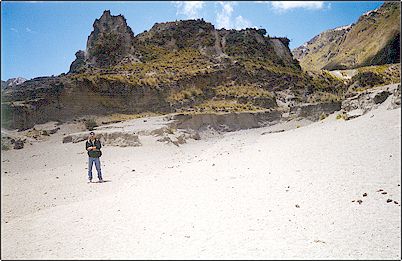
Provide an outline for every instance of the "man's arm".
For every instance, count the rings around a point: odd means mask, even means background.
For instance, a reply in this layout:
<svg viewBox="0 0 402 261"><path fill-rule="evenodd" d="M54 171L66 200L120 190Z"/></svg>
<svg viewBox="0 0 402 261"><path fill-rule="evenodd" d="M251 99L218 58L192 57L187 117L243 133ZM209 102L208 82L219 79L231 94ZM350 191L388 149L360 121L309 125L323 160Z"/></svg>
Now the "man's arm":
<svg viewBox="0 0 402 261"><path fill-rule="evenodd" d="M86 143L86 150L88 151L93 150L94 147L91 147L88 141Z"/></svg>
<svg viewBox="0 0 402 261"><path fill-rule="evenodd" d="M98 139L96 143L95 143L97 151L98 150L100 150L102 146L101 147L101 143Z"/></svg>

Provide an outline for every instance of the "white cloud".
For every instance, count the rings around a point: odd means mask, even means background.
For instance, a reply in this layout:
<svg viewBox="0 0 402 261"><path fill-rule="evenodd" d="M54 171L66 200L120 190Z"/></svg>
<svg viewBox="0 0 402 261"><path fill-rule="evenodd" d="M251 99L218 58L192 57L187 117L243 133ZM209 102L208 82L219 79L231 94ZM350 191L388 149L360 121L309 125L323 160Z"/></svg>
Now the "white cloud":
<svg viewBox="0 0 402 261"><path fill-rule="evenodd" d="M301 8L313 10L319 10L324 8L324 2L322 1L272 1L270 3L274 9L281 11L284 11L292 9Z"/></svg>
<svg viewBox="0 0 402 261"><path fill-rule="evenodd" d="M235 22L235 29L242 29L249 28L253 27L251 22L248 20L244 18L240 15L236 17Z"/></svg>
<svg viewBox="0 0 402 261"><path fill-rule="evenodd" d="M200 16L199 12L203 7L205 3L203 2L205 1L173 1L172 3L176 6L177 10L176 15L182 14L186 16L186 18L191 19L200 18Z"/></svg>
<svg viewBox="0 0 402 261"><path fill-rule="evenodd" d="M221 10L216 13L216 27L219 29L223 28L228 29L243 29L249 27L253 27L251 22L245 18L240 15L233 19L232 16L233 15L234 7L237 3L235 2L225 2L222 1L218 2L221 8Z"/></svg>
<svg viewBox="0 0 402 261"><path fill-rule="evenodd" d="M219 4L220 4L222 8L221 11L217 13L216 19L217 23L217 27L218 29L222 28L229 29L231 28L231 18L234 8L233 10L233 6L237 3L231 2L226 2L220 1Z"/></svg>
<svg viewBox="0 0 402 261"><path fill-rule="evenodd" d="M18 33L18 30L14 28L10 28L10 30L16 33Z"/></svg>
<svg viewBox="0 0 402 261"><path fill-rule="evenodd" d="M33 30L28 27L26 27L25 30L28 34L29 33L33 34L37 33L37 32Z"/></svg>
<svg viewBox="0 0 402 261"><path fill-rule="evenodd" d="M37 32L33 30L28 27L25 28L26 32L33 34L36 34Z"/></svg>

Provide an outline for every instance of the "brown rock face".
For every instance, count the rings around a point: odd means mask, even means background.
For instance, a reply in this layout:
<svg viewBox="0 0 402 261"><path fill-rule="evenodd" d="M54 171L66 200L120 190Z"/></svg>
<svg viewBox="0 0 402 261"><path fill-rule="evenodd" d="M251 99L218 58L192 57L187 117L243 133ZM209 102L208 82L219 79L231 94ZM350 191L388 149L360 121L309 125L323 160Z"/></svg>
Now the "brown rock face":
<svg viewBox="0 0 402 261"><path fill-rule="evenodd" d="M125 58L130 60L134 60L134 34L131 29L127 24L125 19L122 15L114 16L111 15L109 10L105 10L100 19L96 19L93 25L94 29L88 38L85 61L95 67L106 67L115 65L122 61Z"/></svg>

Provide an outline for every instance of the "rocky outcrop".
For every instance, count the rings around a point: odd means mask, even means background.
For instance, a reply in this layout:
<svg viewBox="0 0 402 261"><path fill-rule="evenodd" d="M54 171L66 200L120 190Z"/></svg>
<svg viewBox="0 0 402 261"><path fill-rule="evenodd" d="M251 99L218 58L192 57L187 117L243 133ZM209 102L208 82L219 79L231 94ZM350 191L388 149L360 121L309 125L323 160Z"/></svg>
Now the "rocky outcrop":
<svg viewBox="0 0 402 261"><path fill-rule="evenodd" d="M136 39L143 44L149 44L163 47L169 50L175 50L187 48L203 49L215 53L214 47L216 38L215 33L214 35L215 29L211 23L206 22L202 19L198 19L196 20L182 20L173 22L157 23L148 31L146 31L136 36Z"/></svg>
<svg viewBox="0 0 402 261"><path fill-rule="evenodd" d="M79 73L79 72L84 70L86 65L85 58L85 52L81 50L80 50L75 53L76 59L74 60L70 66L69 74L70 73Z"/></svg>
<svg viewBox="0 0 402 261"><path fill-rule="evenodd" d="M132 61L135 59L134 54L135 50L134 47L134 34L129 26L127 25L126 20L122 15L114 16L111 15L109 10L105 10L100 19L96 19L93 25L94 29L88 38L86 52L86 59L89 64L95 67L107 67L118 64L120 62L124 59L128 59L128 61Z"/></svg>
<svg viewBox="0 0 402 261"><path fill-rule="evenodd" d="M212 129L220 131L234 131L244 129L255 128L259 127L272 125L279 122L281 118L281 112L274 110L273 111L257 112L223 113L225 114L179 114L172 116L173 123L171 123L171 126L178 129L187 129L200 131L208 129Z"/></svg>
<svg viewBox="0 0 402 261"><path fill-rule="evenodd" d="M400 108L401 106L401 86L399 83L397 87L392 93L392 98L389 106L388 109L393 109Z"/></svg>
<svg viewBox="0 0 402 261"><path fill-rule="evenodd" d="M19 139L20 140L15 140L14 145L14 149L23 149L24 147L24 141Z"/></svg>
<svg viewBox="0 0 402 261"><path fill-rule="evenodd" d="M1 150L10 150L12 148L14 143L16 139L17 138L13 137L12 136L2 132L1 133Z"/></svg>
<svg viewBox="0 0 402 261"><path fill-rule="evenodd" d="M390 84L392 85L380 86L375 88L369 89L359 93L350 93L345 100L342 101L341 112L345 113L348 119L356 118L365 114L369 111L376 108L387 100L391 95L391 102L387 109L392 109L400 107L400 84Z"/></svg>
<svg viewBox="0 0 402 261"><path fill-rule="evenodd" d="M141 146L141 143L137 134L128 132L104 132L98 134L98 137L102 143L102 144L107 145L123 147L132 146Z"/></svg>
<svg viewBox="0 0 402 261"><path fill-rule="evenodd" d="M341 109L341 102L326 102L326 103L304 104L298 105L291 107L290 108L290 115L292 115L295 117L302 118L306 118L312 121L316 121L318 120L325 115L325 117L330 114Z"/></svg>
<svg viewBox="0 0 402 261"><path fill-rule="evenodd" d="M171 50L176 50L186 48L193 48L197 49L204 54L219 59L227 58L231 56L258 57L263 57L271 60L277 64L299 66L292 56L289 47L289 39L285 38L272 38L266 35L266 29L258 29L250 28L239 30L228 30L224 29L216 30L212 24L201 19L196 20L182 20L173 22L159 23L155 24L151 29L136 36L137 41L144 44L149 44L159 46Z"/></svg>
<svg viewBox="0 0 402 261"><path fill-rule="evenodd" d="M24 139L17 137L13 137L6 134L2 133L1 138L1 150L5 150L16 149L16 150L23 149L26 141L26 139Z"/></svg>
<svg viewBox="0 0 402 261"><path fill-rule="evenodd" d="M138 135L133 132L123 131L107 131L101 132L97 131L97 137L101 142L102 145L106 145L123 147L132 146L141 146ZM69 142L75 143L84 141L88 139L88 132L82 132L80 133L75 133L65 136L62 141L64 143L71 143Z"/></svg>

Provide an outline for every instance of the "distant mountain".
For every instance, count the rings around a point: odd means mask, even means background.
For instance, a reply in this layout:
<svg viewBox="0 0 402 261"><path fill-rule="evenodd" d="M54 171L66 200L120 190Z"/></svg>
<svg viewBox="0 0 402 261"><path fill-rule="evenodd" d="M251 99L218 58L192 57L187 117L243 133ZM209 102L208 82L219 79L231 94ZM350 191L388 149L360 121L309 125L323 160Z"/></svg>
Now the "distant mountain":
<svg viewBox="0 0 402 261"><path fill-rule="evenodd" d="M356 23L350 25L328 30L316 36L301 46L292 50L294 57L298 60L303 69L308 70L317 70L324 69L329 70L358 68L363 66L396 63L400 63L400 2L385 2L380 8L367 12L360 17Z"/></svg>
<svg viewBox="0 0 402 261"><path fill-rule="evenodd" d="M11 78L6 81L1 81L1 87L2 89L9 88L13 88L27 81L27 79L20 77L16 77L18 78Z"/></svg>

